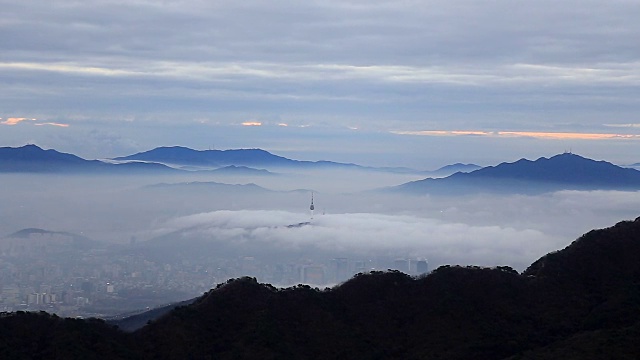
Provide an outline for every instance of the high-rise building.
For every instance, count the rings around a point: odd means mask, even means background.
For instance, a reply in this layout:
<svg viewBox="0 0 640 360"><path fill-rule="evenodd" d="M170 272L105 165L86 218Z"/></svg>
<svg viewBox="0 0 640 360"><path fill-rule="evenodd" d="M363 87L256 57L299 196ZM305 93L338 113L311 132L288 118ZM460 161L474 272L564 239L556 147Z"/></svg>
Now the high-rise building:
<svg viewBox="0 0 640 360"><path fill-rule="evenodd" d="M325 279L324 268L321 266L313 265L303 267L303 282L307 284L320 285L325 285Z"/></svg>
<svg viewBox="0 0 640 360"><path fill-rule="evenodd" d="M409 264L410 264L409 260L405 258L400 258L402 259L396 259L394 262L394 269L400 271L404 273L409 274Z"/></svg>
<svg viewBox="0 0 640 360"><path fill-rule="evenodd" d="M38 295L37 293L27 294L27 304L32 305L38 304Z"/></svg>
<svg viewBox="0 0 640 360"><path fill-rule="evenodd" d="M419 259L416 263L416 272L418 275L428 273L428 264L427 260L423 259Z"/></svg>
<svg viewBox="0 0 640 360"><path fill-rule="evenodd" d="M332 272L333 278L333 282L338 283L344 282L350 278L349 267L349 263L347 258L334 258L331 263Z"/></svg>

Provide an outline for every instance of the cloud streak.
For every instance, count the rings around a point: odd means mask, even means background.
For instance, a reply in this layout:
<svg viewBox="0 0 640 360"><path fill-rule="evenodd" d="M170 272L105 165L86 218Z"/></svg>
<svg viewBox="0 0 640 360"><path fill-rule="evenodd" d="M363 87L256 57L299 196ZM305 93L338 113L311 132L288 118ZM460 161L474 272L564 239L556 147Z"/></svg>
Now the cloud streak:
<svg viewBox="0 0 640 360"><path fill-rule="evenodd" d="M51 122L42 122L39 120L34 118L14 117L10 117L3 121L0 121L0 124L4 125L13 126L17 125L24 122L31 122L32 125L39 126L48 126L61 127L65 128L71 126L65 123Z"/></svg>
<svg viewBox="0 0 640 360"><path fill-rule="evenodd" d="M41 123L37 123L33 125L40 126L52 126L57 127L66 128L70 126L69 124L60 123L52 122L45 122Z"/></svg>
<svg viewBox="0 0 640 360"><path fill-rule="evenodd" d="M27 121L36 121L36 119L27 118L23 118L11 117L4 120L5 121L0 121L0 124L7 125L11 126L16 125L22 122Z"/></svg>
<svg viewBox="0 0 640 360"><path fill-rule="evenodd" d="M96 66L80 62L67 63L7 62L0 62L0 69L9 70L43 71L63 74L108 77L155 77L186 81L226 81L236 79L260 79L284 81L307 81L320 82L343 81L367 81L415 84L444 84L462 86L505 86L535 84L561 86L607 84L614 86L640 86L640 62L594 64L589 67L574 65L556 66L518 63L512 64L497 64L487 68L481 65L448 65L426 66L390 65L365 65L330 63L291 64L283 63L249 62L238 61L225 63L177 61L158 61L148 60L144 69L136 62L120 62L119 66ZM108 62L108 59L87 59L93 62Z"/></svg>
<svg viewBox="0 0 640 360"><path fill-rule="evenodd" d="M240 124L243 126L262 126L262 122L256 121L247 121Z"/></svg>
<svg viewBox="0 0 640 360"><path fill-rule="evenodd" d="M391 131L391 133L399 135L432 136L474 136L497 137L524 137L540 139L561 140L601 140L624 139L640 139L640 135L634 134L598 133L555 132L516 131L479 131L457 130L421 130L417 131Z"/></svg>

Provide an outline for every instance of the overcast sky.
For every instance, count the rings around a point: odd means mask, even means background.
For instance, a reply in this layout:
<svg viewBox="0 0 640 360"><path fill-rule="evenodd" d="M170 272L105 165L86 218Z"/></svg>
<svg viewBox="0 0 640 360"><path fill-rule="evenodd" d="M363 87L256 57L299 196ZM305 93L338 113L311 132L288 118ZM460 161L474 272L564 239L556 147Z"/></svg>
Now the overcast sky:
<svg viewBox="0 0 640 360"><path fill-rule="evenodd" d="M16 146L33 143L90 158L124 155L164 145L182 145L198 149L261 148L296 159L349 161L372 165L400 165L431 169L457 160L489 165L503 161L549 156L569 149L582 155L623 164L640 161L640 46L640 2L631 0L497 1L332 1L212 1L0 0L0 146Z"/></svg>

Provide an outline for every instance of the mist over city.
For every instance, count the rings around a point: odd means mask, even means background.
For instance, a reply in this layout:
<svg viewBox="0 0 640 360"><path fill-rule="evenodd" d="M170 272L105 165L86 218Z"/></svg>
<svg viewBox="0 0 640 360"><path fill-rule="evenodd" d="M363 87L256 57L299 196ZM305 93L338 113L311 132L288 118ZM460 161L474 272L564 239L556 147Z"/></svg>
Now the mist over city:
<svg viewBox="0 0 640 360"><path fill-rule="evenodd" d="M440 1L195 1L0 1L0 235L0 328L6 328L0 352L14 358L169 358L399 358L486 359L588 358L604 348L619 359L628 355L640 327L637 259L640 193L640 47L639 3L631 1ZM81 327L87 330L67 337L67 331Z"/></svg>
<svg viewBox="0 0 640 360"><path fill-rule="evenodd" d="M510 184L507 177L490 180L501 182L498 191L493 187L469 190L460 185L460 176L480 176L485 171L516 168L524 161L510 161L483 168L474 164L452 164L439 169L382 168L328 161L318 162L286 158L256 150L199 151L178 147L166 147L130 156L137 158L164 156L169 160L155 162L121 159L97 162L30 145L19 148L5 148L0 229L3 235L3 253L9 266L4 278L4 310L29 309L49 309L62 314L111 316L192 298L227 280L247 275L282 288L302 283L322 288L338 285L359 272L398 270L413 275L421 275L444 265L495 267L504 265L521 272L542 255L565 247L587 230L633 216L640 196L638 192L586 184L591 167L609 166L624 174L637 171L567 153L523 163L542 168L564 159L577 162L588 170L576 174L568 164L560 163L569 175L565 182L546 182L559 189L531 193L544 180ZM406 188L428 181L443 185L433 188ZM215 156L236 156L212 166ZM616 184L615 176L605 175L606 184ZM48 294L53 297L45 303L36 294ZM478 187L484 180L471 178L471 184ZM48 167L32 169L44 159Z"/></svg>

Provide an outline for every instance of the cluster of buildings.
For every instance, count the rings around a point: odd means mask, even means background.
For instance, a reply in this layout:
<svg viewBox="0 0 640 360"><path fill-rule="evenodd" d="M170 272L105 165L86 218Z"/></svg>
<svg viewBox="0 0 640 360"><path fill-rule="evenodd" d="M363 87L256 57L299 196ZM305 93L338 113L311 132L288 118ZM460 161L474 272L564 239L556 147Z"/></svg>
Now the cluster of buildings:
<svg viewBox="0 0 640 360"><path fill-rule="evenodd" d="M244 276L251 276L262 282L281 287L287 287L302 283L317 287L329 287L347 280L355 274L375 270L395 269L412 275L417 275L428 272L428 265L425 259L396 258L352 259L345 257L332 258L325 261L301 259L278 263L251 256L241 256L234 258L203 257L198 260L177 257L172 260L161 260L149 258L142 252L133 252L123 248L98 247L89 249L81 249L75 244L44 239L48 241L46 246L28 246L8 251L0 246L0 311L42 310L62 316L92 316L105 317L157 306L198 296L228 279ZM20 239L26 243L29 239Z"/></svg>

